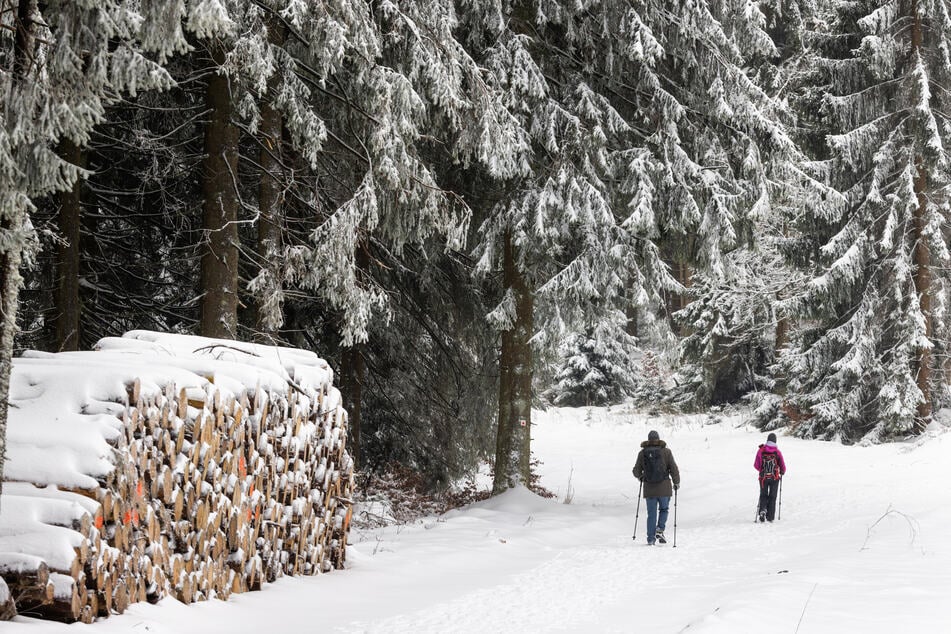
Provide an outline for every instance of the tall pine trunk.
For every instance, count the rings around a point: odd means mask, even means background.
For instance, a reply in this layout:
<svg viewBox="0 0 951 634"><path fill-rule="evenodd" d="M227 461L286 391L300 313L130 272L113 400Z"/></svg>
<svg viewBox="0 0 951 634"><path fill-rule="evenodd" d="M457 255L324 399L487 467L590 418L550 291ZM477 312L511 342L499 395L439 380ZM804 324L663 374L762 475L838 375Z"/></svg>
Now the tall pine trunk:
<svg viewBox="0 0 951 634"><path fill-rule="evenodd" d="M283 224L282 199L282 180L283 172L282 157L284 125L281 113L274 107L273 102L278 85L279 78L276 72L268 79L266 95L261 104L259 129L261 149L259 153L260 179L258 190L259 206L259 214L257 244L257 253L262 267L271 266L278 256L282 241ZM255 326L258 336L264 340L273 341L276 334L273 320L267 319L259 305L255 310ZM268 24L269 41L273 44L282 45L285 39L284 32L275 19L269 19Z"/></svg>
<svg viewBox="0 0 951 634"><path fill-rule="evenodd" d="M356 466L360 466L361 462L362 440L362 398L366 375L366 343L355 343L351 346L343 348L342 352L341 377L341 390L345 408L348 412L349 452ZM358 271L366 272L370 263L369 246L364 238L358 244L356 248L355 259Z"/></svg>
<svg viewBox="0 0 951 634"><path fill-rule="evenodd" d="M203 171L202 175L204 247L201 262L201 310L200 331L203 336L233 338L237 333L238 285L238 195L236 189L239 133L232 121L233 106L228 75L219 71L211 75L206 90L206 104L210 112L210 118L205 130ZM225 60L220 46L211 43L213 59L219 70Z"/></svg>
<svg viewBox="0 0 951 634"><path fill-rule="evenodd" d="M22 282L19 270L22 259L24 246L22 238L16 235L23 233L28 222L27 213L22 201L12 198L15 194L7 192L2 195L6 209L0 210L0 263L0 494L2 494L3 475L6 453L7 424L9 408L9 388L12 365L14 339L17 329L17 316L20 290ZM32 67L33 39L32 18L36 8L35 0L19 0L14 27L14 46L13 73L17 84L25 81Z"/></svg>
<svg viewBox="0 0 951 634"><path fill-rule="evenodd" d="M511 232L507 231L504 239L503 256L503 279L505 291L514 295L516 313L512 328L502 332L500 360L499 409L493 493L500 493L519 484L527 486L531 484L531 420L533 357L530 340L533 332L533 295L524 274L519 270Z"/></svg>
<svg viewBox="0 0 951 634"><path fill-rule="evenodd" d="M9 387L12 365L14 338L17 330L16 326L19 292L22 281L19 271L21 260L21 247L13 240L9 247L0 251L0 494L2 494L3 471L6 454L6 437L9 402ZM15 214L13 218L4 215L0 223L0 234L4 237L16 231L16 225L19 221Z"/></svg>
<svg viewBox="0 0 951 634"><path fill-rule="evenodd" d="M790 325L788 316L784 315L776 315L775 339L774 350L777 359L789 340L789 335ZM782 301L781 293L777 291L776 296L776 302Z"/></svg>
<svg viewBox="0 0 951 634"><path fill-rule="evenodd" d="M914 283L919 303L919 307L925 321L925 336L930 341L933 337L933 322L931 312L931 276L930 253L925 234L927 203L927 188L928 184L923 164L924 158L920 155L916 157L916 174L914 182L914 188L917 204L914 214ZM930 422L932 414L932 395L930 385L932 357L930 347L919 346L916 351L914 364L917 385L922 394L922 400L918 405L915 427L916 433L922 433ZM922 27L917 0L913 0L911 8L913 21L912 28L912 49L917 53L922 46Z"/></svg>
<svg viewBox="0 0 951 634"><path fill-rule="evenodd" d="M340 386L348 419L349 444L348 449L356 467L361 467L362 423L362 397L366 374L365 351L365 344L356 344L342 350Z"/></svg>
<svg viewBox="0 0 951 634"><path fill-rule="evenodd" d="M665 298L668 317L672 331L679 335L686 335L685 329L672 315L686 307L690 302L690 298L687 292L681 293L669 290L665 290L663 294ZM670 268L671 273L675 280L686 289L689 289L692 283L692 276L690 265L685 262L682 257L678 256L666 261Z"/></svg>
<svg viewBox="0 0 951 634"><path fill-rule="evenodd" d="M272 266L279 254L282 241L283 218L281 208L281 157L283 126L281 114L268 103L261 106L261 122L259 127L262 145L259 156L261 171L259 187L259 213L257 243L257 253L262 267ZM272 319L268 319L261 307L257 305L255 319L258 336L266 340L272 339L276 334Z"/></svg>
<svg viewBox="0 0 951 634"><path fill-rule="evenodd" d="M624 306L626 321L625 332L630 336L639 340L640 332L640 327L639 308L636 303L636 295L633 288L628 287L625 292L625 301Z"/></svg>
<svg viewBox="0 0 951 634"><path fill-rule="evenodd" d="M925 234L925 213L927 209L926 179L918 158L918 169L914 184L918 204L915 211L914 224L914 235L915 239L914 254L915 269L914 274L914 282L920 309L925 321L925 334L929 342L933 336L933 321L931 313L931 279L930 252ZM916 370L917 385L922 394L922 401L918 404L915 428L917 433L922 433L930 422L932 414L932 398L930 385L932 356L930 347L919 346L916 351L914 366Z"/></svg>
<svg viewBox="0 0 951 634"><path fill-rule="evenodd" d="M22 281L19 272L21 257L20 245L11 244L9 248L0 252L0 494L2 494L3 470L6 453L6 437L8 413L9 387L11 373L14 339L16 331L16 318L18 307L18 296ZM5 235L13 232L18 219L4 216L0 222L0 235Z"/></svg>
<svg viewBox="0 0 951 634"><path fill-rule="evenodd" d="M513 294L516 314L510 329L502 331L499 361L499 397L493 494L497 494L520 484L527 486L531 484L531 418L533 359L530 341L533 331L533 295L523 273L518 267L516 250L511 231L507 229L504 237L503 252L503 292ZM512 31L529 39L528 49L537 48L535 26L537 11L536 3L530 0L520 0L512 3L510 27Z"/></svg>
<svg viewBox="0 0 951 634"><path fill-rule="evenodd" d="M60 194L60 208L58 216L58 228L61 240L57 245L54 332L54 344L59 351L79 350L80 340L81 314L79 281L80 277L81 201L81 193L83 189L83 181L78 179L71 189L64 191ZM85 152L71 140L63 140L60 145L59 153L61 158L67 162L85 168Z"/></svg>

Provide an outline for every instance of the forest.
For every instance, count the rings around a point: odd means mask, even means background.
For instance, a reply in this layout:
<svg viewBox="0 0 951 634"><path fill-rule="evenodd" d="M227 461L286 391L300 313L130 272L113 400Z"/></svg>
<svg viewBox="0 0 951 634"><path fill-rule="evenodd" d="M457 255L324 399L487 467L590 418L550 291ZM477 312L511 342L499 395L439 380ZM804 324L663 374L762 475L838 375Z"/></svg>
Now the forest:
<svg viewBox="0 0 951 634"><path fill-rule="evenodd" d="M690 412L728 404L747 405L759 427L847 443L880 443L920 434L949 399L949 142L951 138L951 1L922 0L0 0L0 474L2 465L11 360L25 350L88 350L101 338L139 329L271 343L313 350L330 362L350 416L350 452L363 472L407 467L437 491L489 459L497 492L531 480L531 409L549 404L585 406L632 401L647 410Z"/></svg>

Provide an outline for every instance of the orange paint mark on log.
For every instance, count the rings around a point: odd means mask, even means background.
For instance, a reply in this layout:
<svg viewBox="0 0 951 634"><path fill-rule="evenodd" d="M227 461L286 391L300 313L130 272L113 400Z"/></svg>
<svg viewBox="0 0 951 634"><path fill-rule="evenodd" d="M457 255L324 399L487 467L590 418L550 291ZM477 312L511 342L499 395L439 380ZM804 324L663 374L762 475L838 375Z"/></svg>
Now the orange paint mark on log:
<svg viewBox="0 0 951 634"><path fill-rule="evenodd" d="M126 511L126 512L123 518L123 524L127 525L131 523L132 517L132 515L131 511Z"/></svg>
<svg viewBox="0 0 951 634"><path fill-rule="evenodd" d="M239 459L239 474L241 478L245 478L247 474L247 467L245 458L242 455Z"/></svg>
<svg viewBox="0 0 951 634"><path fill-rule="evenodd" d="M101 530L103 528L104 524L104 520L102 516L101 515L97 515L94 520L94 524L96 528Z"/></svg>
<svg viewBox="0 0 951 634"><path fill-rule="evenodd" d="M140 479L137 484L136 491L138 497L143 497L144 487L143 488L143 483Z"/></svg>

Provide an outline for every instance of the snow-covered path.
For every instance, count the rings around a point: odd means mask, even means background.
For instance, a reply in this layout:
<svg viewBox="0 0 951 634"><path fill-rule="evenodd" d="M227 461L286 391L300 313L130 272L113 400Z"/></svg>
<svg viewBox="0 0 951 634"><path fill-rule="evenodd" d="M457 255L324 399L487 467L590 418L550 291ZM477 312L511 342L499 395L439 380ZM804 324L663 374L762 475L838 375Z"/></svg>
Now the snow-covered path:
<svg viewBox="0 0 951 634"><path fill-rule="evenodd" d="M3 632L120 632L185 633L277 631L402 633L491 632L817 633L912 631L918 633L951 632L951 549L947 540L951 509L947 469L951 435L936 433L914 443L873 447L851 447L779 437L790 470L783 486L782 520L768 525L753 523L757 491L752 459L765 434L739 427L735 419L708 425L703 417L645 419L620 409L538 411L534 445L544 485L559 497L550 501L520 490L418 524L353 535L348 570L308 579L283 579L262 591L186 607L168 599L157 606L135 605L125 614L87 626L64 626L22 618L2 626ZM637 487L630 473L636 448L651 427L658 430L674 452L684 479L677 506L677 546L646 547L642 505L637 543L631 540ZM666 533L673 537L673 515Z"/></svg>

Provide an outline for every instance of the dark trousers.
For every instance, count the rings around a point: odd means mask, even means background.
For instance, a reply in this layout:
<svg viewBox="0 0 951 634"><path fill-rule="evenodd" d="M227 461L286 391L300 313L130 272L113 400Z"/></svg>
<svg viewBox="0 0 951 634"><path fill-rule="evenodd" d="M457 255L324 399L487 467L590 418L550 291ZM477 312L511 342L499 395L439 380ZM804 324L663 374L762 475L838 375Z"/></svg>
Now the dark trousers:
<svg viewBox="0 0 951 634"><path fill-rule="evenodd" d="M759 507L759 513L761 517L765 510L767 521L773 521L775 516L776 503L779 485L779 480L769 479L761 480L760 486Z"/></svg>
<svg viewBox="0 0 951 634"><path fill-rule="evenodd" d="M656 532L664 532L669 511L669 495L662 497L645 497L647 512L647 541L652 544L655 542Z"/></svg>

